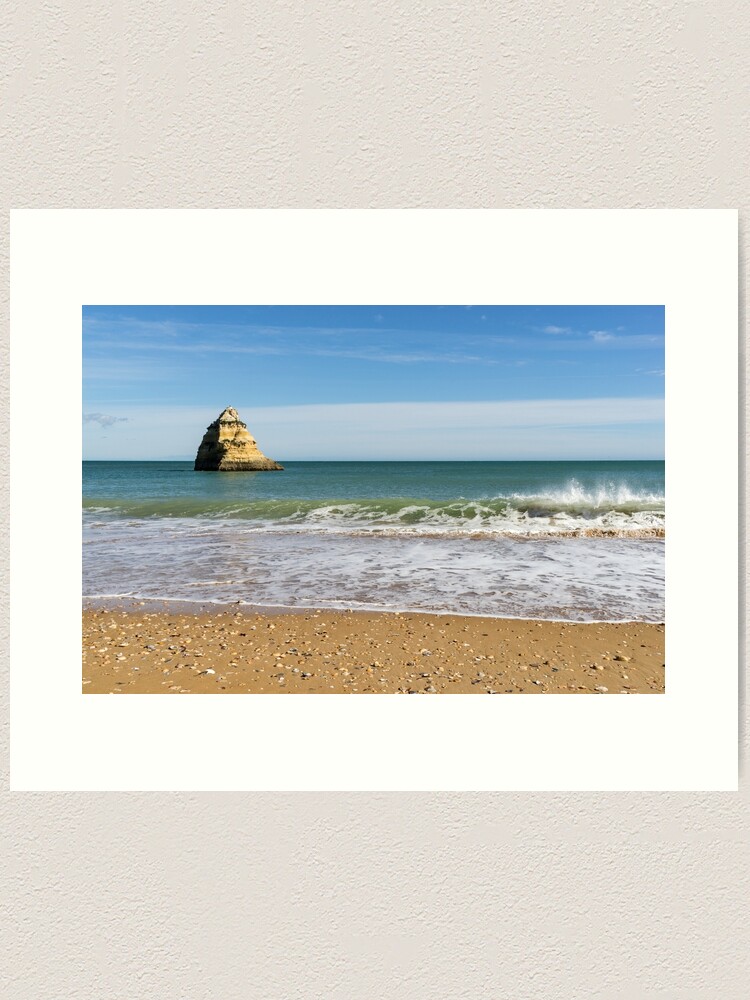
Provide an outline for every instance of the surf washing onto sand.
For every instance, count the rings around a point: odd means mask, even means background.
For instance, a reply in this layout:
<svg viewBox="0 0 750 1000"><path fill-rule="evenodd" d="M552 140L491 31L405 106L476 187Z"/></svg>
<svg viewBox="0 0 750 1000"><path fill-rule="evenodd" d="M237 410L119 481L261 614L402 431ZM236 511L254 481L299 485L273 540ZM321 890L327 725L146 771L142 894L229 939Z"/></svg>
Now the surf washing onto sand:
<svg viewBox="0 0 750 1000"><path fill-rule="evenodd" d="M195 473L190 462L83 462L84 596L243 603L260 606L315 607L420 611L575 621L664 620L664 462L653 461L611 462L288 462L280 475L248 472Z"/></svg>

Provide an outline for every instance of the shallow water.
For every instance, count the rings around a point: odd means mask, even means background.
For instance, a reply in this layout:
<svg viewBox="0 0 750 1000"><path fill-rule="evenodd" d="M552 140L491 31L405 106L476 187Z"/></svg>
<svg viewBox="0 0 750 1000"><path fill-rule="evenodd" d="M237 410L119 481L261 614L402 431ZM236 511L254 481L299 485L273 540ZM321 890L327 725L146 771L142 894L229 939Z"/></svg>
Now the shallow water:
<svg viewBox="0 0 750 1000"><path fill-rule="evenodd" d="M200 528L188 522L147 523L125 522L87 526L84 536L84 577L87 596L115 595L144 598L223 602L241 601L259 605L405 610L578 621L603 620L663 621L663 541L576 539L526 541L504 538L488 540L355 537L258 533L227 523Z"/></svg>
<svg viewBox="0 0 750 1000"><path fill-rule="evenodd" d="M664 620L664 541L646 536L664 533L663 463L631 463L295 463L284 473L199 474L187 463L84 463L84 594L284 606L412 610L567 620Z"/></svg>

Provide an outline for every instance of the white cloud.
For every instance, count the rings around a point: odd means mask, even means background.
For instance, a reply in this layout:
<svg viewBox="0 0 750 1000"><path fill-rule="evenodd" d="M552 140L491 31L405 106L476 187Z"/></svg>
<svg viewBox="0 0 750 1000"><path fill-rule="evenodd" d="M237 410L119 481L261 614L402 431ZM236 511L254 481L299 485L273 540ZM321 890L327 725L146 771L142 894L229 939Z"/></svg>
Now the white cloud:
<svg viewBox="0 0 750 1000"><path fill-rule="evenodd" d="M116 423L121 422L127 422L128 418L109 415L101 413L87 413L82 416L84 424L96 423L103 428L111 426Z"/></svg>
<svg viewBox="0 0 750 1000"><path fill-rule="evenodd" d="M235 405L264 452L277 460L454 460L463 458L478 460L580 458L660 458L663 454L664 401L659 398L602 398L598 399L557 399L512 401L319 404L259 408L243 405L242 400L224 401ZM119 442L117 455L94 441L87 442L86 458L193 458L206 426L216 417L220 407L122 407L129 420L127 439Z"/></svg>
<svg viewBox="0 0 750 1000"><path fill-rule="evenodd" d="M663 418L663 399L624 398L456 402L409 402L330 404L316 404L248 409L265 423L280 425L288 424L330 426L351 422L357 425L378 428L387 427L394 431L432 429L438 424L470 430L486 426L511 431L522 427L583 426L646 422Z"/></svg>
<svg viewBox="0 0 750 1000"><path fill-rule="evenodd" d="M607 350L663 350L664 344L664 337L660 334L639 334L619 336L605 330L591 330L587 337L575 339L555 339L554 348L577 350L595 350L602 346L606 346Z"/></svg>
<svg viewBox="0 0 750 1000"><path fill-rule="evenodd" d="M566 334L571 333L571 328L567 327L561 327L553 325L549 325L542 328L542 332L550 334Z"/></svg>

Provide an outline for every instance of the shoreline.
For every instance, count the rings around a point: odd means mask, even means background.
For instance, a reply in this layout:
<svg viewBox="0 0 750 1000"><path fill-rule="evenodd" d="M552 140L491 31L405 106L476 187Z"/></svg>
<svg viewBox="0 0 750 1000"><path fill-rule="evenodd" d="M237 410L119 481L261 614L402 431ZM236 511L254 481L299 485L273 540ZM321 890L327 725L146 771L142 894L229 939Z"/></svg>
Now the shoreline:
<svg viewBox="0 0 750 1000"><path fill-rule="evenodd" d="M321 613L355 615L415 615L433 617L447 617L473 619L485 619L489 621L547 623L554 625L665 625L664 619L651 621L640 619L588 619L584 621L565 618L495 615L477 613L397 607L387 609L364 607L355 608L350 606L332 607L320 605L296 605L264 604L239 601L199 601L186 598L157 598L134 596L101 595L82 598L83 611L104 610L138 611L142 608L176 614L215 614L222 612L239 613L249 615L304 615Z"/></svg>
<svg viewBox="0 0 750 1000"><path fill-rule="evenodd" d="M252 518L228 517L215 523L248 528L268 535L364 538L400 538L410 540L440 540L493 541L510 540L522 543L528 542L579 539L593 540L651 541L666 540L666 531L665 527L620 528L585 527L525 530L456 529L450 530L411 530L387 525L366 527L344 526L313 527L263 521L262 527L258 528L258 521ZM96 508L88 508L92 516L106 517L110 512L98 513ZM168 521L190 520L190 515L179 517L163 517Z"/></svg>
<svg viewBox="0 0 750 1000"><path fill-rule="evenodd" d="M82 693L454 693L664 693L664 623L641 622L576 622L478 616L432 612L343 610L327 608L294 608L132 598L84 598Z"/></svg>

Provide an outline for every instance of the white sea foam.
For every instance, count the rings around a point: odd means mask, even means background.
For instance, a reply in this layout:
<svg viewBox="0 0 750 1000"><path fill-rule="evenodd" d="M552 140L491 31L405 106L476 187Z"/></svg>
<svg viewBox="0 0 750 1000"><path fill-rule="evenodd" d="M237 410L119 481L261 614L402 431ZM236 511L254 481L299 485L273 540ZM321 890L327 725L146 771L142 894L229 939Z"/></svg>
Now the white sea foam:
<svg viewBox="0 0 750 1000"><path fill-rule="evenodd" d="M245 521L186 518L104 519L84 520L84 593L91 596L113 594L146 598L244 603L296 607L347 607L377 610L414 610L577 621L596 620L664 620L664 547L661 541L618 538L579 538L529 539L528 529L514 538L487 532L485 523L474 537L463 537L472 527L464 523L458 536L424 521L389 534L386 525L366 525L356 534L349 523L339 531L329 518L342 516L336 504L337 514L316 512L324 520L322 533L276 522L262 526Z"/></svg>
<svg viewBox="0 0 750 1000"><path fill-rule="evenodd" d="M587 516L560 510L529 511L510 508L499 514L479 503L465 504L463 512L408 505L396 511L377 514L364 513L358 505L321 506L310 512L273 521L257 519L253 530L293 533L410 536L499 536L539 538L558 537L592 537L661 538L665 532L665 520L663 511L638 510L631 513L609 509Z"/></svg>
<svg viewBox="0 0 750 1000"><path fill-rule="evenodd" d="M663 494L633 490L624 483L612 481L587 489L573 478L564 487L541 494L516 493L476 498L441 499L384 497L329 499L254 498L246 500L186 497L115 499L108 501L89 499L83 501L87 515L177 520L191 518L201 522L242 521L257 531L284 531L335 534L373 534L536 537L597 536L632 538L663 537L665 526L664 499Z"/></svg>

